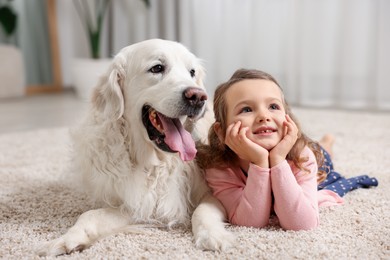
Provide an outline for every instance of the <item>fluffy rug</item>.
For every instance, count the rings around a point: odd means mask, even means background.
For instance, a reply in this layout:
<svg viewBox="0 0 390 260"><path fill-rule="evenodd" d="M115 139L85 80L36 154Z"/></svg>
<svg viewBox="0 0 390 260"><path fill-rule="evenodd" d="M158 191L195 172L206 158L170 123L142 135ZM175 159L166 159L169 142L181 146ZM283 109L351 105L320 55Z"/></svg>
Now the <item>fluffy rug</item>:
<svg viewBox="0 0 390 260"><path fill-rule="evenodd" d="M262 229L235 227L227 228L237 236L237 243L235 247L225 252L200 251L194 247L190 230L183 229L169 230L152 229L148 234L117 234L101 240L91 247L82 252L58 257L57 259L195 259L336 259L358 258L363 259L390 259L390 216L389 211L390 189L390 113L377 113L293 108L307 134L317 140L323 133L333 133L337 139L334 148L336 170L346 177L367 174L378 179L380 185L375 188L354 190L345 196L345 205L321 209L321 226L315 230L294 232L282 230L274 226ZM67 178L70 154L68 128L54 128L0 135L0 259L37 259L33 249L41 242L55 238L64 233L76 220L79 215L92 207L85 195L78 192L64 182Z"/></svg>

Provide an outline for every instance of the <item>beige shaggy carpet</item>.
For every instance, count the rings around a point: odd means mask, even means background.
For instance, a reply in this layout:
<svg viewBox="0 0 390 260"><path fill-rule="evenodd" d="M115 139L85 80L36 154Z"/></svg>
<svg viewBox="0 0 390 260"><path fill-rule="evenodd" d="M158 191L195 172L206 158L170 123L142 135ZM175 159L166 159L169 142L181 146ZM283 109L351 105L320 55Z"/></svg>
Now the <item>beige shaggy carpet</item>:
<svg viewBox="0 0 390 260"><path fill-rule="evenodd" d="M117 234L101 240L83 252L58 257L57 259L390 259L390 210L389 205L390 191L390 114L331 110L301 109L293 108L307 134L317 139L324 133L332 133L337 137L334 148L336 169L346 177L367 174L378 179L380 185L375 188L354 190L345 196L345 204L337 207L321 209L321 226L315 230L294 232L282 230L274 226L262 229L235 227L228 227L237 237L236 246L225 252L202 251L194 248L191 231L183 229L171 230L151 230L151 234ZM27 132L13 133L0 135L0 259L38 259L33 250L41 242L55 238L64 233L76 220L81 213L91 208L86 196L79 193L62 181L67 176L69 160L69 145L68 128L54 128Z"/></svg>

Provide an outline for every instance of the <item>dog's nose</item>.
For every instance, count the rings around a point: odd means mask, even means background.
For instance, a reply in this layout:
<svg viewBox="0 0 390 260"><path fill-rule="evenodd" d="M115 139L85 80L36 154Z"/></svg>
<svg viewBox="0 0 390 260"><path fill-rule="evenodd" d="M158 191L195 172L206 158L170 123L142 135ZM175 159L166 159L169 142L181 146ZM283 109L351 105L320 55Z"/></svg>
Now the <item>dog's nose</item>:
<svg viewBox="0 0 390 260"><path fill-rule="evenodd" d="M183 97L186 102L188 102L189 105L193 107L202 107L207 99L207 94L201 89L194 87L188 87L183 93Z"/></svg>

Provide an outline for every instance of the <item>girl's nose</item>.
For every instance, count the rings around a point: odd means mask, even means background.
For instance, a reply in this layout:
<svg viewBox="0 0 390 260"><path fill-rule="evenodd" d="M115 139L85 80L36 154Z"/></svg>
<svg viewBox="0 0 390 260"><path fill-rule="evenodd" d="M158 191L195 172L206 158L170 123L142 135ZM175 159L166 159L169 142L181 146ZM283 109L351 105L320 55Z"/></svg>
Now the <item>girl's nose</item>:
<svg viewBox="0 0 390 260"><path fill-rule="evenodd" d="M257 116L257 121L260 122L268 122L270 121L270 117L268 112L266 111L259 111L258 115Z"/></svg>

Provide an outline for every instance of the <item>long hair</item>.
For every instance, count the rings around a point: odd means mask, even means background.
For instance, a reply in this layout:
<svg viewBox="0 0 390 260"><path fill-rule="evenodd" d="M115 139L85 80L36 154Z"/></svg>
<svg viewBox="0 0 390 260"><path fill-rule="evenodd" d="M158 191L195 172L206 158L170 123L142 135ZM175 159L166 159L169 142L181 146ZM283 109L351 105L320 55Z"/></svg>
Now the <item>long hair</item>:
<svg viewBox="0 0 390 260"><path fill-rule="evenodd" d="M202 144L198 143L197 148L198 151L196 159L199 166L204 169L211 168L227 167L238 164L239 157L225 144L220 140L214 129L215 124L219 123L224 140L227 127L226 119L227 115L226 92L232 85L238 82L249 79L260 79L272 81L279 87L282 92L283 105L286 112L296 124L298 128L298 139L286 157L287 160L292 161L295 166L301 170L305 170L302 165L309 159L301 157L302 150L307 146L312 150L316 158L318 166L322 165L324 158L319 146L317 142L313 141L302 132L300 125L297 119L293 114L289 106L285 100L282 89L274 77L269 74L259 70L238 69L228 81L219 85L215 91L214 98L214 102L213 106L214 110L215 121L209 130L208 137L208 144ZM317 181L320 182L326 178L326 173L320 170L317 175Z"/></svg>

